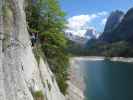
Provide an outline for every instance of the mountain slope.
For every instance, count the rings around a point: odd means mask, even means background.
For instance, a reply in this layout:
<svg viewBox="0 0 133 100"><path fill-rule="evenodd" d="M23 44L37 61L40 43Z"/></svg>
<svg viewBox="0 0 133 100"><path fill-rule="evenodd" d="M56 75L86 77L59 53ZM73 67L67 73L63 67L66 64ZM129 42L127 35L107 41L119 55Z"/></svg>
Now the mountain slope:
<svg viewBox="0 0 133 100"><path fill-rule="evenodd" d="M114 18L112 17L111 19L110 16L105 27L105 31L103 33L99 38L100 39L93 40L89 40L85 49L86 51L87 49L87 54L85 51L84 54L96 56L103 56L112 57L116 56L119 57L117 56L124 57L133 57L133 44L132 46L133 40L133 27L132 29L133 23L133 8L131 8L131 10L130 8L124 16L123 16L122 20L118 22L119 21L114 22ZM107 28L108 24L109 23L111 22L110 27L111 28ZM119 19L119 17L116 18ZM116 26L117 24L117 28Z"/></svg>
<svg viewBox="0 0 133 100"><path fill-rule="evenodd" d="M113 30L109 32L104 32L100 38L101 40L109 42L112 42L124 40L130 42L132 42L133 38L133 31L132 27L133 23L133 8L129 9L129 10L125 15L123 19L116 29Z"/></svg>
<svg viewBox="0 0 133 100"><path fill-rule="evenodd" d="M108 18L104 29L104 32L110 32L116 28L117 28L117 27L120 23L121 22L124 15L125 14L121 11L118 10L114 11L113 11Z"/></svg>

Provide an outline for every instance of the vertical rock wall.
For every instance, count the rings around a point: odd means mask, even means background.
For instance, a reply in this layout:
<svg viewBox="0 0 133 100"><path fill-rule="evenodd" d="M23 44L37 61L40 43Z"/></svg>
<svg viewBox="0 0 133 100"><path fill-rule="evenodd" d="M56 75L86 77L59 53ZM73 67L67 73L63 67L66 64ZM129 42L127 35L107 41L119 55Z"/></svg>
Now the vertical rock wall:
<svg viewBox="0 0 133 100"><path fill-rule="evenodd" d="M26 26L25 20L24 19L25 17L23 9L22 10L23 2L20 2L22 3L21 6L19 1L18 3L18 0L1 0L0 3L0 100L33 100L32 96L30 92L27 87L26 83L25 83L23 75L21 73L21 64L20 60L21 54L21 47L18 41L17 43L17 39L21 41L21 39L19 35L26 30L26 27L22 26L24 25ZM19 0L21 1L23 1L24 0Z"/></svg>
<svg viewBox="0 0 133 100"><path fill-rule="evenodd" d="M3 5L3 0L0 1L0 100L5 100L5 92L3 86L4 88L4 81L3 72L2 59L2 39L1 41L2 37L1 38L2 34L1 33L3 33L3 15L2 17L3 13L2 9Z"/></svg>
<svg viewBox="0 0 133 100"><path fill-rule="evenodd" d="M24 9L24 0L0 0L0 100L33 100L34 98L34 93L41 91L44 97L44 100L65 100L64 96L61 93L59 89L53 74L52 74L46 61L44 63L43 59L40 59L40 63L38 65L35 58L30 45L30 39L27 30L26 19Z"/></svg>

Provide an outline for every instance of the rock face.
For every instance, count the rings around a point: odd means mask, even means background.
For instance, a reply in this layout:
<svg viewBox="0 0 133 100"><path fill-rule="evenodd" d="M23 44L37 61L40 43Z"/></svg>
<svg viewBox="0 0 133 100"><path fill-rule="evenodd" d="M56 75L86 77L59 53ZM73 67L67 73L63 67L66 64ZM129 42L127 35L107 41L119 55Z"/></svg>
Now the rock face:
<svg viewBox="0 0 133 100"><path fill-rule="evenodd" d="M133 23L133 8L130 8L125 15L122 21L119 26L116 30L116 33L117 33L119 38L121 39L119 40L125 40L129 42L133 43L133 27L132 29ZM115 33L115 32L113 33L114 35Z"/></svg>
<svg viewBox="0 0 133 100"><path fill-rule="evenodd" d="M103 33L100 37L100 38L102 41L113 42L124 41L131 42L132 44L133 40L133 27L132 29L133 23L133 8L130 8L127 12L123 17L119 24L120 25L116 25L118 26L114 28L116 29L112 28L108 28L111 30L108 32L103 32ZM109 20L112 21L113 23L113 20Z"/></svg>
<svg viewBox="0 0 133 100"><path fill-rule="evenodd" d="M100 34L97 33L95 29L88 29L85 34L85 36L88 40L93 39L94 39L98 38Z"/></svg>
<svg viewBox="0 0 133 100"><path fill-rule="evenodd" d="M34 94L39 91L41 91L42 95L44 96L44 100L65 100L64 96L61 93L59 89L53 74L49 68L49 67L46 60L44 61L41 57L39 62L37 64L37 62L32 51L32 49L30 45L30 38L28 34L25 16L24 7L25 1L23 0L0 0L0 100L34 100Z"/></svg>
<svg viewBox="0 0 133 100"><path fill-rule="evenodd" d="M118 26L122 19L124 15L125 14L121 11L117 10L113 12L112 12L109 17L108 16L107 22L105 26L104 32L109 32L113 30Z"/></svg>

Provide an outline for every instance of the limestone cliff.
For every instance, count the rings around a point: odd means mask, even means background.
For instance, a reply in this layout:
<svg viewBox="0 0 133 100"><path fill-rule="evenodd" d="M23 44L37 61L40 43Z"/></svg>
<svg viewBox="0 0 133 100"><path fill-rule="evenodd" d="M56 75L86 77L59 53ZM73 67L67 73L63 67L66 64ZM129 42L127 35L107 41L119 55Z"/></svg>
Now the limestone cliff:
<svg viewBox="0 0 133 100"><path fill-rule="evenodd" d="M116 28L118 27L118 26L121 22L124 16L124 12L117 10L115 11L113 11L108 18L104 29L104 32L110 32Z"/></svg>
<svg viewBox="0 0 133 100"><path fill-rule="evenodd" d="M23 0L0 0L0 100L34 100L35 98L34 94L38 92L43 94L43 99L37 99L40 100L65 100L64 96L61 93L59 89L53 74L49 68L49 67L46 60L45 62L41 57L39 63L37 63L37 62L32 51L32 49L30 45L30 38L27 31L27 26L25 16L24 7L25 1Z"/></svg>

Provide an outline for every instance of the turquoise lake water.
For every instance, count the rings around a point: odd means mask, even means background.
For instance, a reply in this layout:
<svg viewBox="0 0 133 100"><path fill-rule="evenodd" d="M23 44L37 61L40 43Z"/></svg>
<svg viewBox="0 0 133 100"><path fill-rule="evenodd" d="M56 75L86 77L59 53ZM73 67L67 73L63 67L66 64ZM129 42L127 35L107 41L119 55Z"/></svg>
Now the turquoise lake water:
<svg viewBox="0 0 133 100"><path fill-rule="evenodd" d="M86 88L85 93L86 99L84 100L133 100L133 64L131 63L116 62L112 62L107 60L102 60L104 61L80 61L79 64L82 70L81 74L82 73L83 73L85 82L86 84Z"/></svg>

